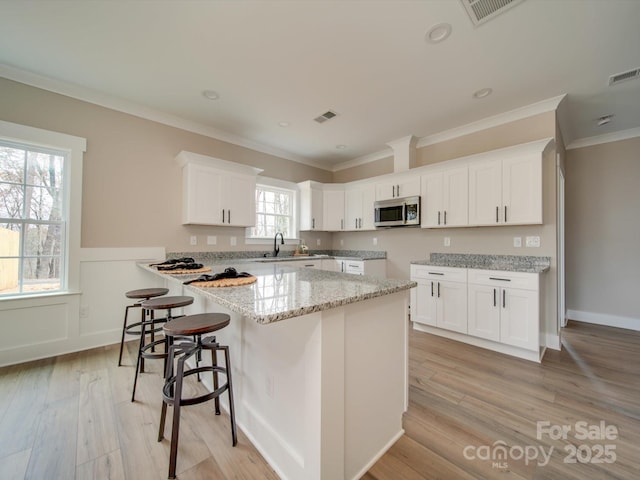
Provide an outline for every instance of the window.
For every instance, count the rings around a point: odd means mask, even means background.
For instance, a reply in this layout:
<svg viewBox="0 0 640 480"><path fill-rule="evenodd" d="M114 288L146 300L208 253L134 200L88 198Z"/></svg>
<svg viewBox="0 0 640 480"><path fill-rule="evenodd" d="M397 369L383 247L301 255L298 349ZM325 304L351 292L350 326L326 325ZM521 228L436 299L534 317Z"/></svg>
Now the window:
<svg viewBox="0 0 640 480"><path fill-rule="evenodd" d="M65 279L65 247L66 217L64 169L67 157L65 152L41 148L19 143L0 141L0 295L59 291Z"/></svg>
<svg viewBox="0 0 640 480"><path fill-rule="evenodd" d="M285 238L297 238L297 232L295 216L296 191L292 189L261 184L256 186L256 221L255 226L249 229L251 238L267 238L272 239L277 232L281 232Z"/></svg>

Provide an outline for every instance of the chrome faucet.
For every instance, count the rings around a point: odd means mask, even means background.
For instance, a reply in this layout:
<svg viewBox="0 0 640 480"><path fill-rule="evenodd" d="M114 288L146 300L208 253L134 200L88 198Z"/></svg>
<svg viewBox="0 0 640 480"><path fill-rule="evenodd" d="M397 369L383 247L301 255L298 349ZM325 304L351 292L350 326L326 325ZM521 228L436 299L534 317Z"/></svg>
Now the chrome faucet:
<svg viewBox="0 0 640 480"><path fill-rule="evenodd" d="M283 235L281 232L277 232L275 235L274 240L274 245L273 256L276 258L279 252L279 247L277 244L277 238L279 234L281 238L281 245L283 245L285 244Z"/></svg>

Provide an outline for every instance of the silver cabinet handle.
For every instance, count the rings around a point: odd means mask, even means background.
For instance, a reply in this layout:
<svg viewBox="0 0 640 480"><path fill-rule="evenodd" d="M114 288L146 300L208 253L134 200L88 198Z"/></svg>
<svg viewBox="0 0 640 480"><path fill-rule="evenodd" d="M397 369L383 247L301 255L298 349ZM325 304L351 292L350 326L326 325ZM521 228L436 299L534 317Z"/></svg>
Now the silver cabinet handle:
<svg viewBox="0 0 640 480"><path fill-rule="evenodd" d="M312 218L312 228L315 229L315 218Z"/></svg>
<svg viewBox="0 0 640 480"><path fill-rule="evenodd" d="M493 305L495 308L496 304L496 290L494 287L493 292Z"/></svg>
<svg viewBox="0 0 640 480"><path fill-rule="evenodd" d="M511 279L505 278L493 277L489 277L490 280L502 281L509 282L511 281Z"/></svg>
<svg viewBox="0 0 640 480"><path fill-rule="evenodd" d="M431 281L431 295L433 298L434 294L434 283L435 282Z"/></svg>
<svg viewBox="0 0 640 480"><path fill-rule="evenodd" d="M396 187L397 195L399 198L400 194L400 185L398 185Z"/></svg>
<svg viewBox="0 0 640 480"><path fill-rule="evenodd" d="M341 225L340 229L343 230L344 228L344 219L341 219Z"/></svg>
<svg viewBox="0 0 640 480"><path fill-rule="evenodd" d="M496 206L496 223L500 222L499 221L499 208L500 207Z"/></svg>
<svg viewBox="0 0 640 480"><path fill-rule="evenodd" d="M226 212L228 212L227 218L227 222L230 223L231 223L230 218L230 209Z"/></svg>
<svg viewBox="0 0 640 480"><path fill-rule="evenodd" d="M438 225L442 224L441 223L441 213L442 212L438 211Z"/></svg>
<svg viewBox="0 0 640 480"><path fill-rule="evenodd" d="M222 223L225 223L225 211L226 210L222 209Z"/></svg>
<svg viewBox="0 0 640 480"><path fill-rule="evenodd" d="M503 288L502 293L502 304L503 308L506 308L506 292Z"/></svg>
<svg viewBox="0 0 640 480"><path fill-rule="evenodd" d="M448 224L447 223L447 213L448 212L444 211L444 225Z"/></svg>
<svg viewBox="0 0 640 480"><path fill-rule="evenodd" d="M440 298L440 282L438 282L437 287L437 297Z"/></svg>
<svg viewBox="0 0 640 480"><path fill-rule="evenodd" d="M507 207L505 204L504 209L504 221L507 222Z"/></svg>

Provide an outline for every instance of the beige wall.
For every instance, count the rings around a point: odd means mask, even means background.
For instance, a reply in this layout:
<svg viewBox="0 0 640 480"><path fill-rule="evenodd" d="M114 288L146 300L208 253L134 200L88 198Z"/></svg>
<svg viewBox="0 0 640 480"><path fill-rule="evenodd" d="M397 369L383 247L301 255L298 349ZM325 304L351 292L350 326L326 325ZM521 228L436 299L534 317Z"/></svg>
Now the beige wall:
<svg viewBox="0 0 640 480"><path fill-rule="evenodd" d="M567 309L637 319L636 328L640 327L640 137L626 140L567 151L566 166L566 259Z"/></svg>
<svg viewBox="0 0 640 480"><path fill-rule="evenodd" d="M393 173L394 166L393 161L393 156L388 157L376 161L334 172L333 177L333 182L338 183L344 183L369 178L375 176L383 175Z"/></svg>
<svg viewBox="0 0 640 480"><path fill-rule="evenodd" d="M332 181L332 173L193 133L8 80L0 77L0 119L7 121L87 138L88 147L84 159L82 221L82 247L115 247L164 246L169 251L196 251L212 249L204 244L206 235L215 235L219 238L215 250L244 250L244 228L185 226L180 225L181 205L181 171L174 158L182 149L262 168L266 176L297 182L309 179L324 182ZM196 247L189 246L190 235L198 235L200 244ZM230 236L237 236L238 246L230 247ZM316 236L324 239L323 246L330 242L330 234ZM246 247L260 249L265 247Z"/></svg>

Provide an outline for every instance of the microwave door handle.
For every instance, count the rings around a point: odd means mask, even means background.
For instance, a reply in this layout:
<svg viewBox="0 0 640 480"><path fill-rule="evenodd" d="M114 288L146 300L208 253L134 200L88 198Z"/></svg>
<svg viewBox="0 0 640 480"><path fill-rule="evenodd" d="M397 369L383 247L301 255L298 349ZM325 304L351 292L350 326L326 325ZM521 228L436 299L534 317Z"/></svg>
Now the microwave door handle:
<svg viewBox="0 0 640 480"><path fill-rule="evenodd" d="M406 223L407 222L406 213L406 203L403 203L402 206L402 223Z"/></svg>

